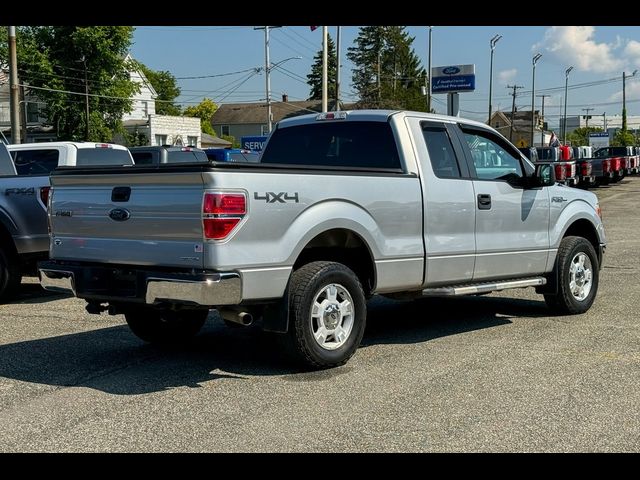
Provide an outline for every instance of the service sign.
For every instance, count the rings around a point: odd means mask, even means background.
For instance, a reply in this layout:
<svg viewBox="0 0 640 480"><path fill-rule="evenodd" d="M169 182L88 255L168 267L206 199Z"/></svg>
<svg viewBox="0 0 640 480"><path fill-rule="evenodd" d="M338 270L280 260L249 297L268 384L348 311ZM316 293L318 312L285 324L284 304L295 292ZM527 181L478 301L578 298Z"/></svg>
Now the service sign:
<svg viewBox="0 0 640 480"><path fill-rule="evenodd" d="M242 136L241 139L241 148L244 149L256 151L262 151L268 137L266 136Z"/></svg>
<svg viewBox="0 0 640 480"><path fill-rule="evenodd" d="M432 93L448 93L468 91L475 91L475 64L468 64L466 65L457 65L441 67L433 67L431 72L432 84Z"/></svg>

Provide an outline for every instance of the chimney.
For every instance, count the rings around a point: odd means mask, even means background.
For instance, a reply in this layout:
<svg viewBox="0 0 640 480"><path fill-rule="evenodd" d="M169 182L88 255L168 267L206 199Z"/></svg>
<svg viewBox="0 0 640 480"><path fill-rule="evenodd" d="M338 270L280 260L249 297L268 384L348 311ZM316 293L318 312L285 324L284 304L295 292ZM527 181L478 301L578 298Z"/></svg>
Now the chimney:
<svg viewBox="0 0 640 480"><path fill-rule="evenodd" d="M282 102L287 103L288 101L288 95L283 93L282 96Z"/></svg>

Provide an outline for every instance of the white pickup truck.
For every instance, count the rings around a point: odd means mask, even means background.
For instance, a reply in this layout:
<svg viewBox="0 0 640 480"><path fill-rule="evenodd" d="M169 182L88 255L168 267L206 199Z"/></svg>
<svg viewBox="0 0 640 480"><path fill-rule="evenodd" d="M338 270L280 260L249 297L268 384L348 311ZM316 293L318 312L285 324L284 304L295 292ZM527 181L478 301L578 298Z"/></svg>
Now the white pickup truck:
<svg viewBox="0 0 640 480"><path fill-rule="evenodd" d="M170 164L146 167L61 170L52 173L50 261L40 264L42 283L46 289L67 291L87 300L89 313L123 313L133 332L144 340L156 342L176 341L197 334L212 307L218 309L225 320L246 325L259 318L265 330L281 333L280 339L295 358L316 369L344 364L357 350L366 325L366 299L375 294L413 298L438 295L466 295L533 286L558 313L571 314L586 312L595 299L606 240L596 195L556 184L551 165L534 166L498 132L483 124L458 118L403 111L369 111L363 110L303 116L281 121L273 132L258 163Z"/></svg>

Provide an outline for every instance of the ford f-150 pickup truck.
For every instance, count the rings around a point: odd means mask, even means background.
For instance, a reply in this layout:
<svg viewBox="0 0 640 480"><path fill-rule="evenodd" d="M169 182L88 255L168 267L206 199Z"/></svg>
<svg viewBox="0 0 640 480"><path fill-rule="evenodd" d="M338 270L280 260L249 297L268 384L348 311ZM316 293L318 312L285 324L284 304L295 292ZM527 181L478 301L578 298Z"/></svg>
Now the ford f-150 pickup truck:
<svg viewBox="0 0 640 480"><path fill-rule="evenodd" d="M219 310L225 320L246 325L261 317L264 330L275 332L291 354L310 367L323 368L344 364L358 348L366 325L366 299L375 293L398 298L479 294L512 288L535 287L555 311L571 315L587 311L595 300L606 240L597 197L592 193L555 184L552 165L532 165L503 136L484 124L458 118L403 111L363 110L302 116L281 121L270 137L258 163L228 162L147 167L61 170L52 174L50 261L39 264L42 282L46 289L68 291L86 300L89 313L123 313L132 331L144 341L172 342L197 334L212 307Z"/></svg>

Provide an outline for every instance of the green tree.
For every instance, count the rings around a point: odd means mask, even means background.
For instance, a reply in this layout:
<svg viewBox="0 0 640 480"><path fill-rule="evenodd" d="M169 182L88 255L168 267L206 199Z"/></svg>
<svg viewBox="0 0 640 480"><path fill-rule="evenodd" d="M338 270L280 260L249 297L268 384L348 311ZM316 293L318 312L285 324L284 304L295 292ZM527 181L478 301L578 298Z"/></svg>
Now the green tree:
<svg viewBox="0 0 640 480"><path fill-rule="evenodd" d="M311 72L307 76L307 82L311 88L309 100L322 100L322 81L323 59L323 51L319 50L314 57L314 62L311 68ZM337 66L336 51L335 44L329 34L327 44L328 58L327 69L328 87L327 85L328 99L335 99L335 86L337 71Z"/></svg>
<svg viewBox="0 0 640 480"><path fill-rule="evenodd" d="M603 132L603 129L599 127L582 127L576 129L572 132L567 135L567 140L573 145L578 146L582 146L589 145L589 134L597 132Z"/></svg>
<svg viewBox="0 0 640 480"><path fill-rule="evenodd" d="M112 141L114 133L123 131L121 119L124 113L132 110L131 96L140 89L129 77L129 65L125 58L132 42L133 26L45 26L41 27L20 27L17 32L19 74L21 82L29 85L28 92L36 96L46 105L42 112L56 129L60 140ZM85 128L87 120L85 112L85 74L89 92L89 139L85 138ZM0 62L6 63L7 56L6 47L0 50Z"/></svg>
<svg viewBox="0 0 640 480"><path fill-rule="evenodd" d="M204 98L199 105L187 107L184 111L185 116L201 118L201 131L215 137L215 132L211 124L211 118L218 108L217 104L208 98Z"/></svg>
<svg viewBox="0 0 640 480"><path fill-rule="evenodd" d="M425 83L426 73L412 47L414 37L410 37L403 26L369 26L361 28L358 36L354 42L354 46L349 48L347 56L354 64L352 82L360 99L358 103L361 108L396 108L422 111L426 110L426 102L420 90Z"/></svg>
<svg viewBox="0 0 640 480"><path fill-rule="evenodd" d="M635 145L635 138L633 134L627 130L620 129L616 133L613 138L611 145L614 146L628 146Z"/></svg>
<svg viewBox="0 0 640 480"><path fill-rule="evenodd" d="M153 87L157 94L155 109L157 114L178 116L182 113L180 106L175 104L175 99L181 94L181 90L177 83L175 76L168 71L156 71L137 61L139 67Z"/></svg>

